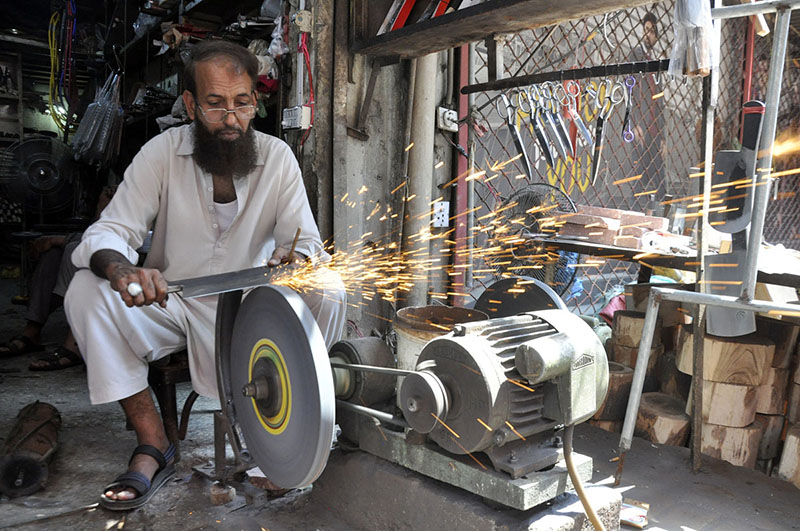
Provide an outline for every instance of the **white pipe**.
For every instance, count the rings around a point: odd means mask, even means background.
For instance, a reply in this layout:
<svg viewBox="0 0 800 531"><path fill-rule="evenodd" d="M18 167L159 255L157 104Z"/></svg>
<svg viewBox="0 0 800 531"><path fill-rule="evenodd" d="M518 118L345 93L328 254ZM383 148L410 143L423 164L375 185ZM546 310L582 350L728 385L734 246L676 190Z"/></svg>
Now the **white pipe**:
<svg viewBox="0 0 800 531"><path fill-rule="evenodd" d="M434 53L416 59L414 102L412 111L411 146L408 152L408 192L407 217L404 225L403 250L406 263L405 272L408 279L413 279L413 283L406 297L406 305L418 306L427 304L428 272L424 269L429 265L427 261L430 255L431 195L433 178L434 144L438 55Z"/></svg>
<svg viewBox="0 0 800 531"><path fill-rule="evenodd" d="M781 9L785 9L792 10L800 7L800 0L770 0L768 1L762 1L745 4L720 7L711 9L711 14L713 19L717 19L736 18L775 12Z"/></svg>

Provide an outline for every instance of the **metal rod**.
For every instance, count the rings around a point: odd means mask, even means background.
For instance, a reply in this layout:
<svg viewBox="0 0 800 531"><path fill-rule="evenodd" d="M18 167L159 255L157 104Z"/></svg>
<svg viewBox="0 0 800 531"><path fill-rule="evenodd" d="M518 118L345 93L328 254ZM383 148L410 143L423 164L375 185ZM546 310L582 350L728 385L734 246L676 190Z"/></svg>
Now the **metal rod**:
<svg viewBox="0 0 800 531"><path fill-rule="evenodd" d="M381 421L405 428L410 426L408 424L404 419L396 417L388 413L382 411L336 399L337 406L357 413L375 418Z"/></svg>
<svg viewBox="0 0 800 531"><path fill-rule="evenodd" d="M619 447L623 455L631 446L633 433L639 408L644 381L659 309L661 301L661 293L655 288L651 288L647 303L647 307L636 364L622 431ZM615 479L615 485L619 483L622 471L619 467Z"/></svg>
<svg viewBox="0 0 800 531"><path fill-rule="evenodd" d="M383 367L344 363L331 361L330 363L331 367L365 372L369 372L399 376L406 376L415 372L413 371Z"/></svg>
<svg viewBox="0 0 800 531"><path fill-rule="evenodd" d="M668 71L670 60L659 60L612 64L567 70L560 70L519 76L466 86L461 89L461 94L469 94L478 92L509 89L550 81L579 80L594 77Z"/></svg>
<svg viewBox="0 0 800 531"><path fill-rule="evenodd" d="M728 308L755 311L762 313L769 313L773 315L779 315L800 316L800 305L796 304L789 304L760 300L749 300L745 301L732 296L728 296L693 292L666 288L651 288L651 292L654 290L660 295L663 300L682 302L690 304L704 304L710 306L718 306Z"/></svg>
<svg viewBox="0 0 800 531"><path fill-rule="evenodd" d="M768 1L761 1L747 4L735 5L713 8L711 11L712 18L717 20L722 19L743 17L774 12L786 9L791 10L800 7L800 0L770 0Z"/></svg>
<svg viewBox="0 0 800 531"><path fill-rule="evenodd" d="M755 179L753 206L741 294L743 300L751 299L755 294L758 260L762 239L765 219L769 197L769 190L771 182L772 150L775 138L782 81L785 62L791 11L787 9L781 9L776 16L765 105L766 108L758 150L761 155L758 160Z"/></svg>

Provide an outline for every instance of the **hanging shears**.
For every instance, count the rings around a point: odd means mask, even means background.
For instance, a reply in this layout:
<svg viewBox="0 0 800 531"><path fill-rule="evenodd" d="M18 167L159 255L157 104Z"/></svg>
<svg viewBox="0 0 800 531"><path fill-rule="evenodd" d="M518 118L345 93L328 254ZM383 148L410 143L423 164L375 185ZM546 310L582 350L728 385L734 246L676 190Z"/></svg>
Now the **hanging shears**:
<svg viewBox="0 0 800 531"><path fill-rule="evenodd" d="M541 91L545 106L545 111L547 116L552 124L552 128L555 133L555 145L562 159L566 162L570 153L574 158L574 148L570 141L568 132L561 117L559 100L555 97L555 84L548 81L541 84ZM569 145L569 152L566 150Z"/></svg>
<svg viewBox="0 0 800 531"><path fill-rule="evenodd" d="M528 179L533 177L532 167L519 131L516 124L517 109L511 102L506 94L502 94L501 99L496 100L496 109L501 118L504 118L518 152L521 156ZM503 108L499 107L502 102Z"/></svg>
<svg viewBox="0 0 800 531"><path fill-rule="evenodd" d="M601 92L599 87L598 87L595 105L601 100L596 124L594 154L592 161L591 176L593 185L595 184L599 171L600 163L602 156L605 123L610 117L615 107L624 100L625 92L624 86L620 83L615 83L608 79L604 82L605 96L601 99L599 96Z"/></svg>
<svg viewBox="0 0 800 531"><path fill-rule="evenodd" d="M529 120L540 148L547 164L551 169L555 168L553 156L542 125L541 118L542 110L538 103L539 94L538 88L534 86L527 90L522 90L518 92L518 104L521 110L529 114Z"/></svg>
<svg viewBox="0 0 800 531"><path fill-rule="evenodd" d="M594 143L591 134L577 110L577 99L580 93L580 86L575 80L568 80L565 85L558 84L555 89L555 93L561 105L566 107L569 118L573 121L586 144L590 146Z"/></svg>
<svg viewBox="0 0 800 531"><path fill-rule="evenodd" d="M635 138L634 132L631 128L631 124L630 117L632 105L632 93L633 89L636 84L636 79L632 76L628 76L625 80L625 87L627 88L626 101L626 109L622 126L622 137L624 141L628 143L632 142Z"/></svg>

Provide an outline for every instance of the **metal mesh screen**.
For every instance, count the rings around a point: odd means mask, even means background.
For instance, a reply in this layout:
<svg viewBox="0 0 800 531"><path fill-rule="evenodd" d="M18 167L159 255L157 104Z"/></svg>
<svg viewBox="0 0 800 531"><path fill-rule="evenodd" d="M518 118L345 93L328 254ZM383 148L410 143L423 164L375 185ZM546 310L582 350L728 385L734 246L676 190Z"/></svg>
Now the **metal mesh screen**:
<svg viewBox="0 0 800 531"><path fill-rule="evenodd" d="M798 133L800 129L800 58L800 49L794 28L790 28L790 35L786 54L787 60L782 84L776 132L776 151L773 158L774 173L788 173L790 174L773 182L772 195L768 207L764 230L764 241L774 244L782 244L787 247L800 250L800 198L797 193L798 187L798 175L788 172L800 166L800 156L797 152L797 146L786 145L799 142ZM763 101L765 97L772 43L772 33L764 37L756 37L754 51L752 97ZM774 16L767 16L768 23L774 28Z"/></svg>
<svg viewBox="0 0 800 531"><path fill-rule="evenodd" d="M518 108L516 120L535 175L528 178L521 157L497 171L492 170L518 155L510 130L496 105L500 91L477 93L471 115L475 130L474 158L477 169L487 171L486 178L476 179L476 206L484 207L476 214L475 249L491 246L491 227L480 226L480 214L493 211L515 192L532 182L546 182L561 189L577 204L657 213L661 202L669 196L677 198L697 194L699 179L690 176L702 160L701 131L702 79L670 80L665 74L635 74L631 102L631 128L635 140L626 143L621 134L625 105L618 106L607 121L604 132L604 146L597 179L593 185L590 175L592 148L578 141L575 155L555 162L553 168L548 167L525 112ZM669 58L674 34L672 23L673 2L668 1L645 7L626 10L505 36L503 51L505 77L608 64ZM742 69L747 20L730 20L723 23L720 89L717 147L737 147L742 97ZM603 307L605 294L613 288L634 281L639 265L610 259L566 265L577 269L575 281L562 296L573 307L584 313L596 313ZM605 77L582 80L578 109L589 130L594 134L596 114L583 90L590 81L602 82ZM488 81L489 69L485 43L476 45L475 82ZM474 279L481 284L492 279L491 268L476 262ZM656 21L654 38L645 37L645 26L649 31L652 19ZM609 76L607 79L625 81L626 76ZM580 135L572 125L571 138ZM513 100L513 91L504 91Z"/></svg>

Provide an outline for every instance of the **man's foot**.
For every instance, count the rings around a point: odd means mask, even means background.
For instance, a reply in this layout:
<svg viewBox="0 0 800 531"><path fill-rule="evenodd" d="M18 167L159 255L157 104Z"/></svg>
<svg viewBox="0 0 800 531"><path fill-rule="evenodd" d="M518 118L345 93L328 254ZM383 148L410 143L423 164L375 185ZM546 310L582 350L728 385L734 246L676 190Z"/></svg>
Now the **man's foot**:
<svg viewBox="0 0 800 531"><path fill-rule="evenodd" d="M66 347L62 346L44 356L34 361L29 364L29 370L34 371L50 371L63 369L84 364L80 354Z"/></svg>
<svg viewBox="0 0 800 531"><path fill-rule="evenodd" d="M101 498L101 505L112 510L128 510L144 505L161 486L174 475L174 462L175 448L171 445L162 453L159 449L149 445L141 445L136 448L130 461L128 471L117 477L114 482L107 486Z"/></svg>
<svg viewBox="0 0 800 531"><path fill-rule="evenodd" d="M17 335L6 343L0 346L0 358L20 355L28 353L43 351L43 346L25 335Z"/></svg>

